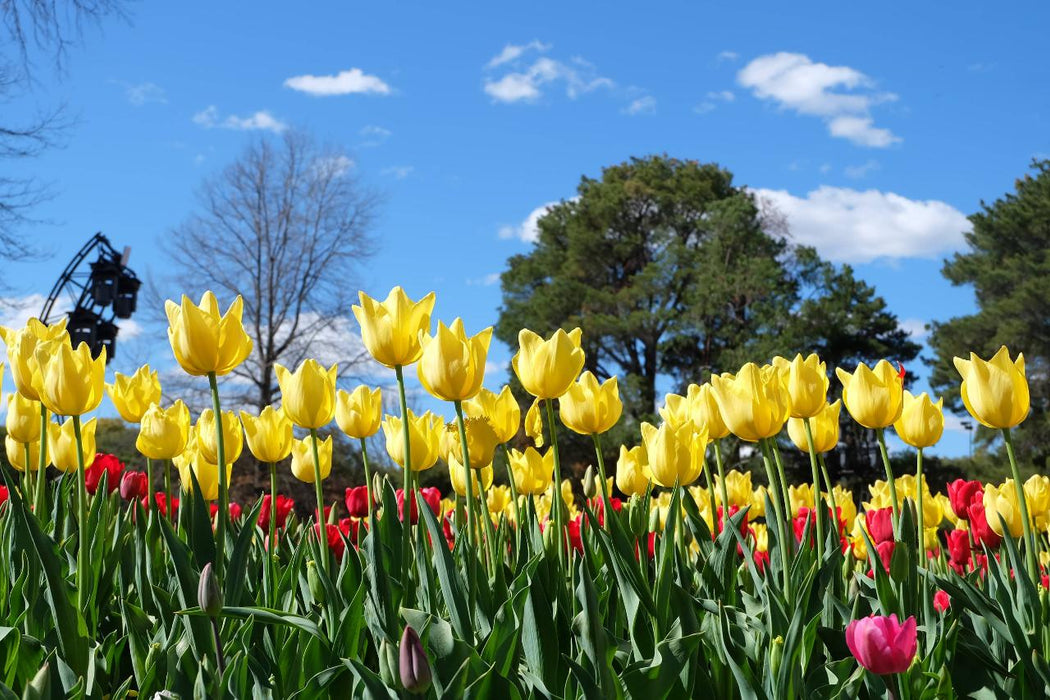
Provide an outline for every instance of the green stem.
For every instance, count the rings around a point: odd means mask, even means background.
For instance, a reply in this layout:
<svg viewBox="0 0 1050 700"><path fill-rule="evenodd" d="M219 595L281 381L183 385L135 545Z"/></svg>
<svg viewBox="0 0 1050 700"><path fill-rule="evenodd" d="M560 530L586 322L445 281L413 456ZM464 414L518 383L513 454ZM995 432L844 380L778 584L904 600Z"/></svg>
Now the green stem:
<svg viewBox="0 0 1050 700"><path fill-rule="evenodd" d="M38 463L36 491L36 513L41 519L47 507L46 487L47 459L47 445L48 411L41 402L40 437L40 449ZM28 468L28 449L27 451L27 470Z"/></svg>
<svg viewBox="0 0 1050 700"><path fill-rule="evenodd" d="M268 545L266 549L270 572L271 590L271 607L276 609L277 605L276 565L277 547L276 527L277 523L277 466L275 462L270 462L270 516L268 525L269 535Z"/></svg>
<svg viewBox="0 0 1050 700"><path fill-rule="evenodd" d="M505 442L501 446L505 461L506 471L509 487L514 505L515 527L514 544L515 542L514 553L516 555L520 548L520 537L522 521L518 494L514 476L510 461L509 451Z"/></svg>
<svg viewBox="0 0 1050 700"><path fill-rule="evenodd" d="M78 497L77 501L78 519L78 558L76 571L77 605L78 609L86 615L87 608L86 591L86 566L88 561L87 548L87 497L85 468L82 444L80 416L72 416L77 453L78 475Z"/></svg>
<svg viewBox="0 0 1050 700"><path fill-rule="evenodd" d="M894 532L899 533L900 509L894 477L885 441L884 428L877 428L876 434L889 488L893 515Z"/></svg>
<svg viewBox="0 0 1050 700"><path fill-rule="evenodd" d="M717 439L711 442L714 450L719 481L720 493L722 500L724 512L728 512L729 505L728 493L722 457L720 449L720 440Z"/></svg>
<svg viewBox="0 0 1050 700"><path fill-rule="evenodd" d="M603 501L604 517L604 529L609 530L610 528L609 522L614 515L612 508L611 499L608 492L608 485L604 461L599 434L595 433L592 436L597 459L600 482L600 490Z"/></svg>
<svg viewBox="0 0 1050 700"><path fill-rule="evenodd" d="M412 576L412 544L411 505L414 501L413 474L411 467L411 442L407 403L402 366L397 364L394 369L398 388L402 424L403 444L403 506L402 531L403 535L402 546L402 569L404 596L407 603L412 604L414 600L414 594L411 586Z"/></svg>
<svg viewBox="0 0 1050 700"><path fill-rule="evenodd" d="M24 461L25 468L23 474L23 486L22 491L26 500L33 492L33 483L30 465L31 455L31 449L28 443L23 443ZM36 515L40 516L39 511Z"/></svg>
<svg viewBox="0 0 1050 700"><path fill-rule="evenodd" d="M924 505L923 455L923 448L919 447L917 452L916 475L916 486L918 541L917 555L919 568L926 568L927 562L925 543ZM921 590L924 617L928 624L934 620L932 608L931 591L929 586L923 585Z"/></svg>
<svg viewBox="0 0 1050 700"><path fill-rule="evenodd" d="M217 517L216 536L216 555L215 567L217 579L221 585L223 581L225 543L226 537L226 525L229 518L228 491L223 424L216 376L214 372L209 372L208 376L212 399L214 415L218 457L219 493L219 505Z"/></svg>
<svg viewBox="0 0 1050 700"><path fill-rule="evenodd" d="M545 399L546 409L552 448L554 452L554 475L551 502L552 519L555 530L555 541L558 553L558 558L564 574L567 568L566 534L562 520L561 479L560 456L556 432L554 416L553 399Z"/></svg>
<svg viewBox="0 0 1050 700"><path fill-rule="evenodd" d="M474 498L472 472L470 465L469 452L461 401L457 400L453 402L456 415L461 448L462 465L465 493L467 520L467 537L471 550L476 552L481 527L477 504ZM480 491L481 482L479 478L478 483Z"/></svg>
<svg viewBox="0 0 1050 700"><path fill-rule="evenodd" d="M173 524L176 522L175 510L173 500L173 495L171 479L171 460L165 460L164 465L164 478L167 516ZM155 505L155 493L148 493L148 503Z"/></svg>
<svg viewBox="0 0 1050 700"><path fill-rule="evenodd" d="M826 509L821 492L818 466L813 438L810 417L803 418L806 436L811 468L816 536L816 547L818 567L822 564L824 556L824 524Z"/></svg>
<svg viewBox="0 0 1050 700"><path fill-rule="evenodd" d="M783 506L783 500L780 495L775 465L767 439L762 439L760 443L765 467L770 486L769 487L773 492L769 500L774 510L774 518L776 522L778 537L778 548L780 549L783 567L783 582L786 598L790 604L792 600L792 584L790 568L790 549L784 514L782 510Z"/></svg>
<svg viewBox="0 0 1050 700"><path fill-rule="evenodd" d="M153 492L152 460L148 457L146 457L145 464L145 469L147 477L147 491L150 497L148 497L147 509L147 513L153 514L155 507L155 499L151 497Z"/></svg>
<svg viewBox="0 0 1050 700"><path fill-rule="evenodd" d="M360 445L365 478L366 492L368 505L367 506L367 516L370 524L373 505L372 481L368 457L366 441L364 438L360 438Z"/></svg>
<svg viewBox="0 0 1050 700"><path fill-rule="evenodd" d="M329 561L326 532L326 524L324 516L324 502L318 445L317 429L311 427L310 432L314 465L314 480L317 505L317 535L321 553L322 567L327 573L329 567ZM271 502L272 512L276 504Z"/></svg>
<svg viewBox="0 0 1050 700"><path fill-rule="evenodd" d="M713 533L717 536L718 532L717 513L717 502L713 476L711 473L705 454L704 458L703 471L705 478L712 524L711 529ZM727 522L729 510L727 503L723 499L723 525Z"/></svg>
<svg viewBox="0 0 1050 700"><path fill-rule="evenodd" d="M1039 582L1036 539L1032 530L1028 507L1014 451L1011 432L1009 428L1003 428L1002 431L1021 512L1026 546L1026 559L1030 577L1038 588Z"/></svg>

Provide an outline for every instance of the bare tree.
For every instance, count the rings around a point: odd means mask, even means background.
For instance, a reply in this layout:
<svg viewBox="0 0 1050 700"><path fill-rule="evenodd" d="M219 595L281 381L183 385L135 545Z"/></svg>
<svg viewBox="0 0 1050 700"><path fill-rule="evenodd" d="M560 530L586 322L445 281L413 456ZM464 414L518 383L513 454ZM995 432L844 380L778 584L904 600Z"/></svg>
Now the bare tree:
<svg viewBox="0 0 1050 700"><path fill-rule="evenodd" d="M359 345L347 344L350 283L359 265L372 253L373 242L369 233L380 200L376 194L363 187L353 173L353 162L341 149L319 145L304 132L289 131L279 140L263 138L251 143L238 159L216 176L206 181L198 192L199 211L175 229L166 245L180 291L212 289L225 301L240 293L244 298L244 322L256 345L251 357L235 372L234 383L250 387L240 398L242 403L262 407L273 402L278 392L273 366L276 361L291 367L309 355L338 364L343 375L364 358Z"/></svg>

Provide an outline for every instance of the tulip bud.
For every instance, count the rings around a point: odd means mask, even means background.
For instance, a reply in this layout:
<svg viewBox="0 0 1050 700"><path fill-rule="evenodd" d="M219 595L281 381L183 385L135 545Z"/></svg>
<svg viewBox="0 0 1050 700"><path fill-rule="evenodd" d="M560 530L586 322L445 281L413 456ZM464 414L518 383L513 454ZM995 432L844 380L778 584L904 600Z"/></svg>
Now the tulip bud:
<svg viewBox="0 0 1050 700"><path fill-rule="evenodd" d="M316 562L312 560L307 562L307 577L309 589L313 598L320 604L324 603L326 599L326 593L318 574Z"/></svg>
<svg viewBox="0 0 1050 700"><path fill-rule="evenodd" d="M402 685L409 693L418 694L424 694L430 687L432 678L430 666L427 657L417 633L411 626L406 626L401 639L399 654L399 672Z"/></svg>
<svg viewBox="0 0 1050 700"><path fill-rule="evenodd" d="M47 698L51 696L49 665L46 661L24 689L22 699L28 699Z"/></svg>
<svg viewBox="0 0 1050 700"><path fill-rule="evenodd" d="M397 682L398 674L398 653L396 648L384 639L380 644L378 649L380 677L386 685L393 687Z"/></svg>
<svg viewBox="0 0 1050 700"><path fill-rule="evenodd" d="M650 532L658 532L661 530L660 513L658 508L651 508L649 515L649 526L648 528Z"/></svg>
<svg viewBox="0 0 1050 700"><path fill-rule="evenodd" d="M382 475L378 473L373 475L371 492L374 504L378 506L382 505L382 498L385 485L385 481Z"/></svg>
<svg viewBox="0 0 1050 700"><path fill-rule="evenodd" d="M589 465L586 470L583 480L583 491L587 499L593 499L597 494L597 489L595 475L593 466Z"/></svg>
<svg viewBox="0 0 1050 700"><path fill-rule="evenodd" d="M209 617L214 618L218 616L222 609L223 605L222 598L214 571L210 562L205 565L201 573L198 590L198 603L201 608Z"/></svg>
<svg viewBox="0 0 1050 700"><path fill-rule="evenodd" d="M784 650L784 641L783 637L779 635L773 639L770 651L770 669L771 675L776 676L778 673L783 660Z"/></svg>

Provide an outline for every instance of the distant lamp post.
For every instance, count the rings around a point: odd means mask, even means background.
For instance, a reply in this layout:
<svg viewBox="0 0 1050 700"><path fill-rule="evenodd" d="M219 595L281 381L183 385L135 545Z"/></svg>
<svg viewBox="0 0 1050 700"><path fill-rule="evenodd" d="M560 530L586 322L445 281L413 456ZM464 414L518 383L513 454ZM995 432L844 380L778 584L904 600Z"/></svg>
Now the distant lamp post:
<svg viewBox="0 0 1050 700"><path fill-rule="evenodd" d="M59 298L66 296L73 306L68 313L68 328L72 345L77 346L81 342L87 343L95 357L105 348L108 363L116 355L116 340L119 330L116 319L129 319L137 307L137 295L142 282L127 265L131 248L118 252L104 235L96 233L73 257L53 287L44 305L40 318L45 323L53 322ZM96 258L84 265L93 254Z"/></svg>
<svg viewBox="0 0 1050 700"><path fill-rule="evenodd" d="M968 456L973 457L973 435L974 425L972 421L964 419L960 421L960 425L968 432Z"/></svg>

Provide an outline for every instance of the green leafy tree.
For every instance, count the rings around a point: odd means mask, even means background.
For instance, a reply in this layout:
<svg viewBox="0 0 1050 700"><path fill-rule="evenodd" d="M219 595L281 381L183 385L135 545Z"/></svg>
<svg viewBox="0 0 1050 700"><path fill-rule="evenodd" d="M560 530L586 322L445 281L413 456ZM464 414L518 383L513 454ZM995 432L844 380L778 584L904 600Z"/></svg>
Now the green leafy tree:
<svg viewBox="0 0 1050 700"><path fill-rule="evenodd" d="M1050 457L1050 378L1046 372L1050 355L1050 177L1050 159L1032 162L1032 171L1015 182L1013 191L989 204L982 202L980 211L969 216L973 229L965 235L968 249L955 254L943 265L942 274L955 285L973 286L978 309L975 313L932 324L931 343L936 353L930 384L945 394L947 405L958 411L964 410L959 395L960 379L951 359L956 356L966 357L972 351L988 359L1002 345L1007 345L1012 353L1024 352L1031 395L1032 413L1016 432L1015 443L1019 456L1045 469ZM988 442L997 438L991 430L980 434L979 439Z"/></svg>

